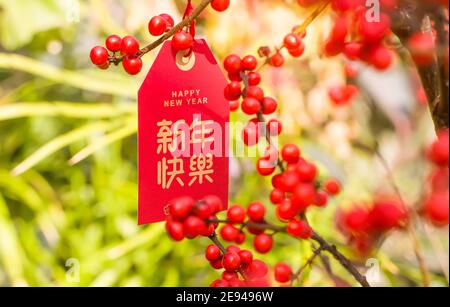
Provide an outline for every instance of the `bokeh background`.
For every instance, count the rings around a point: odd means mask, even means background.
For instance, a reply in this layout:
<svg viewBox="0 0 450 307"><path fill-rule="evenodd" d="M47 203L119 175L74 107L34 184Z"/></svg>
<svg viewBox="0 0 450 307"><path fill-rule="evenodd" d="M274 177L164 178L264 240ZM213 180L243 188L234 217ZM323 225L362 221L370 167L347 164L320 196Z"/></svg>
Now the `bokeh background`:
<svg viewBox="0 0 450 307"><path fill-rule="evenodd" d="M144 57L144 71L137 77L129 76L119 67L100 72L89 61L90 47L103 44L108 34L135 34L143 45L152 40L147 31L147 22L154 15L167 12L180 21L185 1L129 0L0 0L0 286L205 286L218 277L202 257L207 238L174 244L165 234L163 223L138 227L136 221L137 204L136 93L158 50ZM400 286L420 284L420 274L408 235L400 231L390 235L371 262L356 258L335 226L335 211L358 202L370 201L375 193L391 193L385 168L369 149L377 142L405 198L412 204L418 202L429 166L421 157L424 146L432 141L435 134L414 70L398 58L391 69L381 73L361 65L357 83L363 90L350 107L336 108L330 103L327 93L329 86L345 82L342 58L323 58L320 47L331 25L331 17L325 13L308 30L306 54L300 59L290 59L283 69L266 68L262 73L264 91L281 102L280 116L285 132L281 141L300 144L305 156L319 163L323 175L335 176L344 183L344 192L325 209L313 210L310 219L315 228L331 242L343 247L343 251L363 268L373 268L374 285ZM302 9L292 1L264 0L235 0L227 12L219 14L209 8L201 17L197 26L199 35L206 38L220 61L229 53L255 54L259 46L278 44L284 35L308 16L308 9ZM234 157L231 161L230 184L230 202L245 205L254 199L268 203L270 184L255 172L255 159ZM448 285L448 229L439 229L423 224L418 230L434 285ZM311 254L309 244L280 237L273 252L260 257L272 265L281 260L298 268ZM303 284L309 286L328 286L333 284L318 265L305 273ZM352 285L352 278L332 261L333 271ZM233 121L244 120L239 114L232 114Z"/></svg>

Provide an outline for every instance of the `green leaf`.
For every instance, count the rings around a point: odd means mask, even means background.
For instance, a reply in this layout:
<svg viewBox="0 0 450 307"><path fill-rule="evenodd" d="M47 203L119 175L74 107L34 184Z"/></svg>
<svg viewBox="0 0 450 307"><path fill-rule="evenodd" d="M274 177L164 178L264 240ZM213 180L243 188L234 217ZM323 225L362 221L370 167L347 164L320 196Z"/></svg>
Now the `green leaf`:
<svg viewBox="0 0 450 307"><path fill-rule="evenodd" d="M113 143L131 135L135 134L137 130L137 124L135 120L131 120L128 124L121 128L120 128L113 132L97 139L92 143L88 146L83 149L73 156L69 161L69 165L74 165L78 163L91 155L97 151Z"/></svg>
<svg viewBox="0 0 450 307"><path fill-rule="evenodd" d="M106 131L118 125L116 123L112 122L97 122L92 124L92 123L73 130L54 139L46 144L40 148L30 156L18 165L12 170L12 174L16 176L21 174L28 170L44 159L48 157L52 154L66 146L67 146L92 134L97 132Z"/></svg>
<svg viewBox="0 0 450 307"><path fill-rule="evenodd" d="M72 86L81 89L106 94L135 98L137 94L139 83L133 78L128 78L116 73L109 73L104 71L82 70L75 72L62 69L49 65L21 55L14 54L0 53L0 69L23 71L55 82L61 84Z"/></svg>
<svg viewBox="0 0 450 307"><path fill-rule="evenodd" d="M4 105L0 105L0 121L5 120L15 119L23 117L34 117L53 116L73 118L105 118L122 116L131 113L131 114L136 113L136 108L134 104L129 105L115 105L104 103L79 103L55 101L56 102L43 102L21 103L17 103Z"/></svg>

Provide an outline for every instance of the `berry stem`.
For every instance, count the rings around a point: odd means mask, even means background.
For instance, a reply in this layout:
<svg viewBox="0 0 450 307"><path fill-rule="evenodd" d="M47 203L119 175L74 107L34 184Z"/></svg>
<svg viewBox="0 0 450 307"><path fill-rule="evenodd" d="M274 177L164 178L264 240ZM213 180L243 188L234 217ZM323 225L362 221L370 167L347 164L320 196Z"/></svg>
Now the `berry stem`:
<svg viewBox="0 0 450 307"><path fill-rule="evenodd" d="M227 249L224 246L220 241L215 231L214 231L212 235L209 236L209 238L220 250L223 256L224 255L227 253ZM247 276L245 273L242 269L242 265L238 270L239 274L241 274L245 281L246 278L247 280Z"/></svg>
<svg viewBox="0 0 450 307"><path fill-rule="evenodd" d="M176 33L185 27L191 24L208 6L213 0L202 0L202 1L192 12L192 13L158 39L138 51L137 56L139 58L156 48L170 38ZM116 57L114 56L108 60L116 65L120 63L124 59L124 55Z"/></svg>

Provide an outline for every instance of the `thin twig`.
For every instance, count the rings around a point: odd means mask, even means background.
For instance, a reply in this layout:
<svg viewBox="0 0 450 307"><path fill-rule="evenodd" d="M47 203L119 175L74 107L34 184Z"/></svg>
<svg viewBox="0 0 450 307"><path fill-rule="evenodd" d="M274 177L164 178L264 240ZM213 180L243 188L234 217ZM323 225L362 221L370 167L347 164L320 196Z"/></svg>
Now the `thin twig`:
<svg viewBox="0 0 450 307"><path fill-rule="evenodd" d="M215 231L214 231L212 235L209 236L209 238L220 250L223 255L227 253L227 249L224 246L220 241ZM247 279L247 276L243 270L241 266L238 270L238 271L242 276L245 279Z"/></svg>
<svg viewBox="0 0 450 307"><path fill-rule="evenodd" d="M306 268L312 265L314 261L321 253L323 249L322 245L318 248L314 249L313 255L304 263L304 265L299 268L296 273L294 273L291 279L291 285L298 279L299 279L302 274Z"/></svg>
<svg viewBox="0 0 450 307"><path fill-rule="evenodd" d="M425 260L423 253L423 250L414 225L417 218L417 211L413 208L408 210L411 220L407 225L407 229L413 246L413 250L419 266L422 278L423 286L428 288L430 284L430 276ZM404 200L400 189L396 183L392 172L386 159L381 153L377 144L375 147L375 154L381 163L387 175L389 183L395 192L402 205L407 208L406 202Z"/></svg>

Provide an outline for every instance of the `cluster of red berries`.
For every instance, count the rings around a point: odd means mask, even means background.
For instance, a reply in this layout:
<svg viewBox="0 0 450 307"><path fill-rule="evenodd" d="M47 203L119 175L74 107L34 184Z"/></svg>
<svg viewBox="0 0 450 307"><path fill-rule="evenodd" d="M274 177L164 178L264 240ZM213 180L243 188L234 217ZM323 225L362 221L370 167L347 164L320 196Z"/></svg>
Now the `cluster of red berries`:
<svg viewBox="0 0 450 307"><path fill-rule="evenodd" d="M385 45L384 41L390 34L391 20L389 16L386 12L381 13L378 20L370 20L364 1L344 0L332 0L332 8L337 14L333 27L329 36L324 45L324 51L327 56L334 56L343 53L350 61L360 60L380 70L386 69L391 65L393 57L390 51ZM396 1L389 0L380 5L382 9L387 10L395 9L396 5Z"/></svg>
<svg viewBox="0 0 450 307"><path fill-rule="evenodd" d="M126 72L131 75L136 75L142 70L143 62L142 64L140 45L136 38L132 36L126 36L122 38L116 35L110 35L106 40L106 48L102 46L97 46L91 49L90 56L92 63L101 69L108 69L111 63L115 63L122 62L123 67ZM160 14L160 15L152 17L148 24L148 31L153 36L159 36L169 31L175 26L174 20L169 14ZM188 50L192 47L194 40L193 36L188 30L182 29L175 33L172 39L172 46L176 51ZM224 11L230 6L230 0L213 0L211 3L212 8L220 12ZM186 12L186 17L192 11L192 7L188 6L191 10Z"/></svg>
<svg viewBox="0 0 450 307"><path fill-rule="evenodd" d="M269 267L262 261L254 258L251 251L242 249L234 245L229 245L223 253L217 245L211 244L206 248L205 257L210 263L213 268L217 270L224 270L220 279L214 280L211 284L212 287L267 287L271 285L268 278Z"/></svg>
<svg viewBox="0 0 450 307"><path fill-rule="evenodd" d="M258 224L265 224L266 207L260 202L251 202L246 211L241 205L234 205L229 208L227 212L227 223L220 229L220 234L223 239L228 242L234 242L238 244L241 244L245 242L246 236L243 230L243 226L247 226L247 230L250 234L255 235L253 241L253 245L256 251L262 254L268 253L273 248L273 239L272 235L266 234L265 229L252 227L249 222L252 222ZM240 226L239 228L235 226Z"/></svg>
<svg viewBox="0 0 450 307"><path fill-rule="evenodd" d="M337 227L348 239L350 245L356 250L359 255L364 256L368 256L379 240L391 230L405 228L408 224L408 212L404 205L394 197L378 196L372 205L368 204L356 205L346 211L338 211L337 216Z"/></svg>
<svg viewBox="0 0 450 307"><path fill-rule="evenodd" d="M122 38L116 35L109 35L105 42L106 48L102 46L93 47L90 53L90 56L92 63L101 69L106 69L110 66L111 58L118 54L123 57L122 62L123 67L127 73L134 75L138 74L142 68L142 61L139 55L140 47L139 42L132 36L126 36Z"/></svg>
<svg viewBox="0 0 450 307"><path fill-rule="evenodd" d="M171 238L176 241L182 241L184 238L193 239L199 236L203 236L208 237L213 234L217 226L217 223L211 221L217 220L215 214L224 209L221 200L216 196L210 195L204 197L201 201L196 201L192 198L187 196L175 199L169 202L168 207L168 217L166 223L166 230Z"/></svg>
<svg viewBox="0 0 450 307"><path fill-rule="evenodd" d="M348 84L350 85L337 85L332 87L328 90L328 94L332 102L335 106L343 106L347 105L352 102L352 101L358 93L359 92L358 88L354 85L352 84Z"/></svg>
<svg viewBox="0 0 450 307"><path fill-rule="evenodd" d="M309 207L314 205L320 207L326 206L328 202L329 196L335 196L340 193L341 189L339 182L335 179L329 179L320 184L318 178L318 169L316 165L302 157L300 150L296 145L292 144L284 145L281 151L281 159L287 164L283 172L272 177L272 183L273 189L270 194L270 200L276 207L276 212L277 218L281 221L288 222L287 231L292 235L305 239L310 238L313 233L310 227L305 223L298 219L299 215L304 214Z"/></svg>
<svg viewBox="0 0 450 307"><path fill-rule="evenodd" d="M449 223L449 133L447 129L438 133L438 138L431 144L427 150L427 157L433 164L434 168L430 177L430 184L421 212L426 219L435 225L439 227L447 226Z"/></svg>

